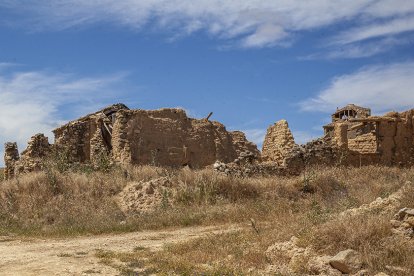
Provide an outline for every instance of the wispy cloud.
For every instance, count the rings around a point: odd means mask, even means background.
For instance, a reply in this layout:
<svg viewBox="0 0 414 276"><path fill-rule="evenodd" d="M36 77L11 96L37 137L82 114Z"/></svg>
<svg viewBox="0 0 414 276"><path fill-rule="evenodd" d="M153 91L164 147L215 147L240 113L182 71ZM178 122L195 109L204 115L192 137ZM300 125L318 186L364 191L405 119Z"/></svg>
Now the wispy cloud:
<svg viewBox="0 0 414 276"><path fill-rule="evenodd" d="M388 37L367 42L359 43L355 43L343 45L330 47L326 48L321 52L302 57L299 57L299 60L310 60L325 59L329 60L340 59L348 59L365 58L377 55L389 51L393 49L398 49L398 46L403 46L414 43L414 38L411 34L411 36L397 37Z"/></svg>
<svg viewBox="0 0 414 276"><path fill-rule="evenodd" d="M76 116L79 110L85 110L92 111L99 106L107 104L109 100L121 95L119 91L122 90L120 83L125 78L126 74L116 74L108 76L86 78L77 76L73 74L66 74L47 71L17 71L3 70L0 74L0 143L2 144L8 141L17 141L21 150L24 147L27 141L33 134L41 132L52 138L51 134L51 130L60 124L63 119L68 119L61 116L64 111L71 113ZM2 145L0 151L0 156L4 155ZM117 84L118 89L114 89Z"/></svg>
<svg viewBox="0 0 414 276"><path fill-rule="evenodd" d="M373 108L374 112L383 112L389 110L400 110L412 107L414 104L414 94L412 90L414 86L414 62L407 62L405 63L398 63L387 65L372 66L363 68L358 71L348 75L339 76L333 79L328 87L320 92L317 96L306 100L300 103L301 109L307 111L315 111L330 112L337 107L352 103Z"/></svg>
<svg viewBox="0 0 414 276"><path fill-rule="evenodd" d="M235 44L240 47L251 48L270 47L278 45L285 45L292 36L300 31L307 31L330 26L339 22L349 22L352 29L344 31L334 38L339 43L348 43L375 37L394 34L412 30L414 7L413 1L399 0L339 0L335 1L321 0L306 1L296 0L246 0L242 1L224 0L200 0L196 1L178 0L121 0L117 1L107 0L55 0L44 2L32 0L1 1L0 7L10 11L14 14L23 14L27 20L13 21L14 17L2 19L10 24L29 26L33 30L62 30L70 28L80 28L99 23L115 24L139 31L143 29L170 33L173 38L183 35L190 35L195 32L203 31L214 37L224 40L226 45Z"/></svg>
<svg viewBox="0 0 414 276"><path fill-rule="evenodd" d="M402 33L412 31L414 30L414 16L411 15L406 17L394 19L383 23L373 23L369 25L360 27L352 28L351 29L339 34L332 39L331 43L343 45L361 41L380 37L396 35Z"/></svg>

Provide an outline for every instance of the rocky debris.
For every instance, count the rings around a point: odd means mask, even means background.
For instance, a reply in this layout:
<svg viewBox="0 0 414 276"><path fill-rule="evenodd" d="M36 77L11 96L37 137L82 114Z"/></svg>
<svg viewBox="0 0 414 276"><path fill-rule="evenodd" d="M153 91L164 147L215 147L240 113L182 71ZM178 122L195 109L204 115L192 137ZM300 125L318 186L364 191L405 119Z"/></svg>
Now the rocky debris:
<svg viewBox="0 0 414 276"><path fill-rule="evenodd" d="M389 275L383 272L381 272L374 275L375 276L389 276Z"/></svg>
<svg viewBox="0 0 414 276"><path fill-rule="evenodd" d="M260 160L261 156L261 152L260 152L255 144L247 140L246 136L243 132L239 131L231 131L230 134L232 138L232 143L234 146L236 150L237 156L239 156L240 162L246 161L249 162L254 162L252 161ZM244 157L241 160L240 157Z"/></svg>
<svg viewBox="0 0 414 276"><path fill-rule="evenodd" d="M392 275L410 275L410 273L409 269L403 267L397 266L393 266L387 265L386 268L387 272L388 272Z"/></svg>
<svg viewBox="0 0 414 276"><path fill-rule="evenodd" d="M298 245L298 238L292 236L291 240L286 242L276 243L268 248L265 255L271 264L267 269L267 273L281 273L284 275L295 275L299 273L303 274L303 271L309 271L313 275L342 275L342 273L329 265L330 256L318 256L311 247L303 248Z"/></svg>
<svg viewBox="0 0 414 276"><path fill-rule="evenodd" d="M403 196L412 188L412 181L407 181L399 190L389 196L385 198L378 198L374 201L368 204L364 204L357 208L349 209L339 214L338 217L359 215L370 212L376 212L382 214L386 214L391 212L395 212L399 205Z"/></svg>
<svg viewBox="0 0 414 276"><path fill-rule="evenodd" d="M244 151L239 154L238 158L236 158L233 162L233 163L238 164L252 164L258 158L257 154L254 153L250 151Z"/></svg>
<svg viewBox="0 0 414 276"><path fill-rule="evenodd" d="M153 211L160 208L169 206L173 204L172 200L174 192L173 186L171 181L168 177L163 177L144 182L130 182L117 196L116 200L121 210L126 214L139 214Z"/></svg>
<svg viewBox="0 0 414 276"><path fill-rule="evenodd" d="M391 224L393 228L392 230L395 234L403 236L410 239L414 237L414 209L406 208L402 208L404 209L399 210L397 214L396 213L393 220L391 220Z"/></svg>
<svg viewBox="0 0 414 276"><path fill-rule="evenodd" d="M350 249L343 251L340 252L329 260L329 264L334 268L340 271L345 274L349 274L358 272L361 269L362 265L361 257L359 253L354 250Z"/></svg>
<svg viewBox="0 0 414 276"><path fill-rule="evenodd" d="M224 174L228 176L241 177L252 177L277 175L281 176L282 175L287 175L291 173L285 167L281 167L276 165L272 163L248 163L242 164L233 162L228 164L218 161L213 164L213 168L216 172Z"/></svg>

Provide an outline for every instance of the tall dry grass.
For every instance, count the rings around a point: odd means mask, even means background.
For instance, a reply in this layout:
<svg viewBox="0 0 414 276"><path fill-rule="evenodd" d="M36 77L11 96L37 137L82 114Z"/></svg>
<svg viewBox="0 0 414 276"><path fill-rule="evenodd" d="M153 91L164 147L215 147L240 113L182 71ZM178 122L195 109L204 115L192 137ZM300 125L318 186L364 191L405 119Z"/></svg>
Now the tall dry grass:
<svg viewBox="0 0 414 276"><path fill-rule="evenodd" d="M292 235L299 236L303 244L313 246L322 254L334 254L341 250L352 248L362 253L366 267L373 271L385 271L387 265L412 268L410 261L414 259L414 251L411 245L392 238L389 220L393 214L382 215L371 213L356 218L339 220L337 215L344 210L372 202L378 197L385 197L396 191L408 181L414 182L414 170L373 166L358 168L310 168L303 175L292 177L267 177L239 178L222 175L209 170L166 169L148 166L121 168L113 168L97 171L86 168L60 169L52 166L43 172L27 174L12 180L0 182L0 235L13 234L44 236L118 232L198 225L212 225L224 223L236 223L248 226L255 220L255 226L236 233L204 238L178 245L172 245L157 253L145 253L149 264L156 266L159 272L185 274L205 272L227 271L234 274L246 273L252 269L263 269L268 264L264 252L272 243L289 240ZM173 206L160 206L152 212L130 216L122 213L113 198L131 181L146 181L160 177L169 177L176 191ZM414 191L403 198L400 207L414 207ZM127 256L132 259L142 257L141 252Z"/></svg>
<svg viewBox="0 0 414 276"><path fill-rule="evenodd" d="M253 217L255 226L237 232L202 238L179 244L168 245L161 252L144 252L122 253L121 257L133 263L145 259L145 266L151 270L163 274L175 273L181 275L203 274L208 275L224 275L261 274L268 264L265 252L268 247L276 242L288 241L293 235L299 237L303 246L312 246L321 254L333 255L342 250L352 248L362 253L365 268L373 273L383 271L388 272L389 266L404 267L407 271L400 275L412 275L413 269L412 261L414 257L413 243L408 243L393 237L389 221L394 214L369 213L351 218L340 218L339 213L347 209L369 203L379 197L385 197L395 192L408 181L414 182L414 170L408 169L377 167L373 166L360 168L317 168L309 169L306 174L298 177L278 177L235 179L214 175L207 171L197 172L180 172L177 179L185 183L181 201L187 209L203 206L204 210L212 210L218 207L221 211L219 217L202 220L202 223L213 223L218 221L242 223L247 226ZM216 201L208 200L200 195L201 191L211 189L206 187L215 186L214 191L222 191L222 185L226 186L226 192L212 193L218 195ZM414 193L406 193L399 207L414 207ZM242 191L245 184L247 193L233 192L233 184L237 182ZM302 267L300 273L307 273Z"/></svg>

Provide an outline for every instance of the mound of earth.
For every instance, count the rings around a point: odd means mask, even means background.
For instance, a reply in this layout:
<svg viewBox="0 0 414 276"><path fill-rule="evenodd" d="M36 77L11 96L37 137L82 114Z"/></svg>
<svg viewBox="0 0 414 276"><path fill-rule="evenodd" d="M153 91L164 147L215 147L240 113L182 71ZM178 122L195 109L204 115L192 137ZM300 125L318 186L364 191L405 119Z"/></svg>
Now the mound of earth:
<svg viewBox="0 0 414 276"><path fill-rule="evenodd" d="M117 202L119 206L124 213L131 214L138 214L152 211L158 208L171 205L171 199L173 195L174 191L171 180L167 177L162 177L160 178L154 179L147 182L133 182L129 183L117 197Z"/></svg>

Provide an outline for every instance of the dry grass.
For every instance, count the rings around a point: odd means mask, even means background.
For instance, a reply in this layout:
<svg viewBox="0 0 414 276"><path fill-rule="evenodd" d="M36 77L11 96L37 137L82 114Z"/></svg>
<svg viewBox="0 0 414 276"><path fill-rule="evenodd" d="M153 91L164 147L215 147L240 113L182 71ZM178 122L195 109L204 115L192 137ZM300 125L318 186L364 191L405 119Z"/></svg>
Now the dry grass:
<svg viewBox="0 0 414 276"><path fill-rule="evenodd" d="M414 181L414 169L389 168L372 166L360 168L312 168L299 177L234 178L220 175L209 170L192 171L188 170L174 170L144 166L97 172L87 170L61 171L52 168L45 172L29 174L0 184L0 234L16 234L42 236L117 232L199 225L212 225L224 223L241 223L247 226L254 220L256 226L234 233L197 239L186 243L169 245L161 252L149 252L145 250L129 253L111 253L100 257L107 260L124 258L127 265L119 269L127 274L135 269L138 264L158 273L188 275L203 273L210 275L250 274L266 267L268 263L264 253L269 246L276 242L289 240L292 235L298 236L304 245L311 245L324 254L334 254L344 249L352 248L362 253L365 266L372 271L386 271L386 265L399 266L413 269L414 250L412 243L403 242L392 237L389 221L392 214L381 215L372 213L350 219L337 220L337 214L347 209L371 202L378 197L385 197L396 191L407 181ZM130 181L143 181L168 176L177 190L174 207L162 206L150 213L126 217L119 209L113 198ZM414 192L406 194L401 203L401 207L414 207Z"/></svg>

